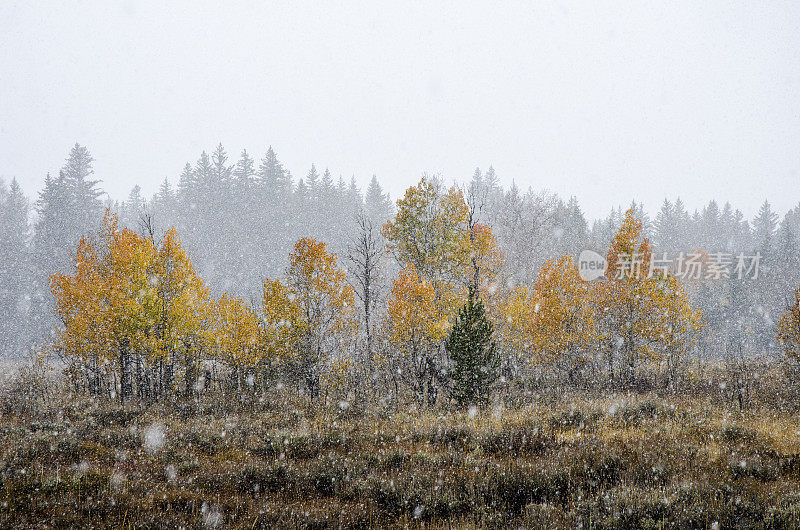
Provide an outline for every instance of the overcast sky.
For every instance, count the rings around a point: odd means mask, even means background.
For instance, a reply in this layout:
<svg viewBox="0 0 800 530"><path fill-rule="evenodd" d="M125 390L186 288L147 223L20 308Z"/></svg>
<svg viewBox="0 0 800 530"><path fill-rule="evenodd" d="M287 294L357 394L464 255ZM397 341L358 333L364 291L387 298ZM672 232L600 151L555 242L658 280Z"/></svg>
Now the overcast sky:
<svg viewBox="0 0 800 530"><path fill-rule="evenodd" d="M235 159L243 148L259 159L270 143L296 178L304 175L312 163L365 185L374 172L395 199L423 173L440 173L448 180L469 178L476 167L494 166L503 182L577 196L589 217L605 215L612 205L641 201L653 212L664 198L680 197L693 209L713 198L730 201L751 217L766 197L782 213L800 201L800 3L794 2L563 3L327 2L269 2L204 4L200 2L8 2L0 2L0 177L16 177L33 197L48 171L55 174L75 141L88 146L96 159L95 170L109 195L122 200L137 182L149 197L166 175L174 182L184 164L221 141Z"/></svg>

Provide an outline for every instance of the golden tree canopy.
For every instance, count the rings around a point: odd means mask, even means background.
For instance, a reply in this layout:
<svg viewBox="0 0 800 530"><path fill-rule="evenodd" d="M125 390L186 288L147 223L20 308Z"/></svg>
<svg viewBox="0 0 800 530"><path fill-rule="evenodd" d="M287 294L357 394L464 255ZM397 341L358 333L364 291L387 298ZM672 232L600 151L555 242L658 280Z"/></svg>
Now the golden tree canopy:
<svg viewBox="0 0 800 530"><path fill-rule="evenodd" d="M442 314L437 305L436 294L431 283L418 275L413 265L408 265L401 272L393 284L388 300L388 312L391 323L391 337L394 342L400 345L410 344L417 345L433 341L438 341L444 338L447 332L448 322L447 316Z"/></svg>
<svg viewBox="0 0 800 530"><path fill-rule="evenodd" d="M413 265L418 274L431 281L457 277L461 275L469 256L469 249L464 243L466 236L466 223L468 211L461 191L453 187L443 193L438 183L424 176L418 184L407 189L403 198L397 200L397 213L394 219L387 222L384 226L382 232L387 241L387 248L394 253L401 265Z"/></svg>

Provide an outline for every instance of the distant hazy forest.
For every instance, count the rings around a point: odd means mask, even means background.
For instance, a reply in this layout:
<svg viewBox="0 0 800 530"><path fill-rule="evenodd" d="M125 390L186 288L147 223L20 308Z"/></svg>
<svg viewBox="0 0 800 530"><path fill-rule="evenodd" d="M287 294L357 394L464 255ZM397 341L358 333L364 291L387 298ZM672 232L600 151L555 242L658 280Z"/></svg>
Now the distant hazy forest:
<svg viewBox="0 0 800 530"><path fill-rule="evenodd" d="M151 231L157 238L174 225L197 272L216 295L225 291L250 302L260 299L264 277L283 277L293 243L306 235L328 244L328 250L343 257L359 232L358 215L362 212L380 234L380 227L394 215L395 206L374 175L366 190L319 165L293 176L270 146L265 153L230 155L221 144L161 184L157 193L147 198L136 185L125 200L111 199L103 192L102 175L95 175L92 155L86 147L76 144L70 151L63 167L46 176L38 197L26 197L16 181L0 182L0 333L0 352L7 357L23 354L55 333L57 325L47 279L54 273L71 269L71 256L81 236L98 233L106 208L117 214L121 224L137 232ZM693 306L701 310L706 325L698 342L697 355L712 358L770 355L780 350L775 340L777 323L800 279L798 236L800 232L800 204L787 213L775 212L766 200L755 217L749 220L730 203L709 202L702 210L688 211L680 199L665 199L658 212L647 212L638 204L611 208L606 219L587 220L576 199L559 197L545 191L502 187L493 168L477 168L469 181L460 184L464 190L480 188L485 198L479 221L490 227L505 258L500 280L506 286L532 284L542 263L565 253L576 256L584 249L593 249L604 255L628 208L632 207L657 255L692 251L761 254L759 277L684 282ZM375 286L386 296L398 267L386 258L382 282Z"/></svg>

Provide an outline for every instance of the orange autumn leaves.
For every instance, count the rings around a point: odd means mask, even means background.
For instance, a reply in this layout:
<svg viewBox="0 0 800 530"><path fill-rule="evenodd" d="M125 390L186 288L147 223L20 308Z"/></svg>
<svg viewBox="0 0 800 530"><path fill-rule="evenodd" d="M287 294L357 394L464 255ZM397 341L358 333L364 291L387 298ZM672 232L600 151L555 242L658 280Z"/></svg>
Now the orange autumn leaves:
<svg viewBox="0 0 800 530"><path fill-rule="evenodd" d="M390 332L392 341L409 354L413 355L425 347L436 343L444 338L447 332L450 315L441 310L441 304L437 304L436 294L432 283L418 275L413 265L409 264L403 269L394 283L388 299L388 312L391 322Z"/></svg>
<svg viewBox="0 0 800 530"><path fill-rule="evenodd" d="M52 347L69 359L95 368L120 365L123 373L128 362L142 362L154 367L158 363L185 365L187 373L202 360L217 360L235 369L253 370L287 362L309 350L322 358L332 350L331 340L338 347L352 329L353 295L333 255L327 252L325 245L312 239L301 239L295 246L286 283L269 279L264 282L261 307L255 309L241 299L226 293L215 299L195 271L172 228L158 244L127 229L119 229L116 216L107 212L98 239L82 238L74 254L72 272L52 275L49 283L56 302L55 311L63 324Z"/></svg>
<svg viewBox="0 0 800 530"><path fill-rule="evenodd" d="M692 308L686 294L677 278L670 272L653 270L652 248L648 240L642 237L642 222L635 218L632 210L628 210L620 229L612 241L607 258L608 265L607 280L599 283L593 295L593 305L604 313L604 318L600 320L600 339L614 341L619 345L627 369L631 371L639 361L644 359L667 360L682 356L695 346L702 324L700 312Z"/></svg>
<svg viewBox="0 0 800 530"><path fill-rule="evenodd" d="M285 282L267 279L264 283L262 298L263 326L266 342L281 359L293 365L300 376L304 378L313 398L319 391L319 385L326 368L330 371L335 367L340 371L345 364L335 357L337 353L348 351L358 326L355 313L354 292L351 286L347 283L344 271L339 268L336 256L328 251L326 244L311 238L302 238L295 243L291 254ZM347 378L336 377L328 379L328 384L334 388Z"/></svg>
<svg viewBox="0 0 800 530"><path fill-rule="evenodd" d="M675 360L686 354L695 344L702 325L700 312L693 309L684 290L675 276L669 273L648 275L652 250L647 240L642 237L642 225L629 210L609 249L606 278L590 283L581 280L572 257L566 255L547 261L542 267L535 283L530 287L521 287L512 291L503 303L499 330L508 346L530 352L533 362L561 366L571 375L583 365L604 356L613 375L613 361L618 357L630 371L642 360L663 360L672 368Z"/></svg>
<svg viewBox="0 0 800 530"><path fill-rule="evenodd" d="M127 229L119 229L116 216L107 212L97 240L82 238L73 257L73 270L71 274L56 274L51 277L50 284L62 326L54 345L57 351L69 357L81 359L97 366L117 362L126 362L126 355L138 356L146 362L172 362L178 356L202 349L213 349L218 336L213 320L221 314L207 288L196 274L173 229L168 231L160 245ZM220 347L228 347L227 343L220 343Z"/></svg>
<svg viewBox="0 0 800 530"><path fill-rule="evenodd" d="M503 255L491 230L487 225L478 223L468 227L469 210L461 191L453 187L446 190L435 180L423 178L418 184L407 189L404 197L397 201L398 210L395 218L384 225L382 232L388 248L403 269L394 281L387 302L390 340L402 350L414 356L426 348L435 346L445 338L452 317L466 299L468 286L473 282L477 270L479 294L486 299L492 297L503 263Z"/></svg>
<svg viewBox="0 0 800 530"><path fill-rule="evenodd" d="M794 292L791 300L787 303L787 307L778 324L777 338L784 350L785 355L790 359L796 362L800 361L800 286Z"/></svg>
<svg viewBox="0 0 800 530"><path fill-rule="evenodd" d="M571 257L564 255L557 259L548 260L541 268L536 282L530 287L515 288L504 301L501 311L506 317L499 327L506 344L516 350L529 352L534 362L544 364L567 363L576 366L582 364L594 337L593 322L589 305L589 285L578 277L578 271Z"/></svg>
<svg viewBox="0 0 800 530"><path fill-rule="evenodd" d="M118 230L116 216L106 215L98 242L82 238L74 254L74 275L56 274L49 281L56 300L56 312L60 317L64 326L58 336L57 347L63 352L100 364L114 360L121 351L157 350L159 346L154 330L159 320L158 286L152 279L158 267L158 253L153 245L127 230Z"/></svg>
<svg viewBox="0 0 800 530"><path fill-rule="evenodd" d="M397 216L383 227L387 245L403 268L394 282L388 301L390 339L400 349L413 357L428 349L435 349L443 338L453 316L466 297L466 285L477 283L507 354L521 354L537 365L560 366L572 375L590 362L606 360L613 376L614 362L619 361L631 370L642 360L664 361L669 369L695 346L702 324L700 313L692 308L686 293L675 276L667 272L651 275L652 249L648 240L642 236L641 222L629 211L609 247L607 258L609 266L605 280L590 283L582 281L572 257L566 255L546 261L532 285L503 288L502 270L503 258L490 227L479 224L467 227L469 211L460 191L452 187L445 191L436 181L423 179L399 200Z"/></svg>
<svg viewBox="0 0 800 530"><path fill-rule="evenodd" d="M703 322L676 277L670 273L648 274L653 252L631 210L609 246L607 277L594 282L581 281L573 258L566 255L546 261L530 285L506 286L503 279L503 255L489 226L467 221L473 219L461 191L424 179L399 199L397 216L382 228L388 247L402 267L386 295L386 337L399 353L421 363L438 351L459 308L465 301L470 286L476 285L494 323L498 340L507 355L522 355L538 366L557 366L572 375L590 363L607 361L613 376L614 363L631 370L642 361L663 361L672 366L694 346ZM322 380L337 381L347 378L325 376L335 366L344 371L348 353L354 350L358 327L353 290L334 256L321 241L305 237L295 243L284 279L265 279L259 303L253 306L227 292L215 299L192 266L173 228L158 244L127 229L120 229L115 216L107 214L97 239L82 239L75 252L72 272L51 277L57 312L63 325L55 342L55 349L76 361L97 367L124 363L131 354L149 365L177 365L192 373L202 360L214 360L249 373L288 365L306 381L313 396ZM786 316L786 337L794 327ZM634 255L633 266L625 265L625 257Z"/></svg>

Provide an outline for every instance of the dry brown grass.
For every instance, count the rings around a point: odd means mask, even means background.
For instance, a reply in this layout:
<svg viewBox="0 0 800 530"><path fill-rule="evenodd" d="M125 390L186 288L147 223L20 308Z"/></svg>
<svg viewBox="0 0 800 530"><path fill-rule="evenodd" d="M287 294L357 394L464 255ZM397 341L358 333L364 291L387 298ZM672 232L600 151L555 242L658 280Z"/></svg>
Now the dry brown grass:
<svg viewBox="0 0 800 530"><path fill-rule="evenodd" d="M523 407L497 405L478 412L408 408L395 412L365 407L315 409L285 390L242 404L228 404L211 395L200 402L151 405L121 405L70 394L63 388L32 396L25 407L5 406L0 417L0 497L0 527L110 527L357 528L413 527L444 528L711 528L716 521L720 528L797 528L800 524L800 416L765 403L742 410L715 395L689 397L561 391L559 399L530 396Z"/></svg>

